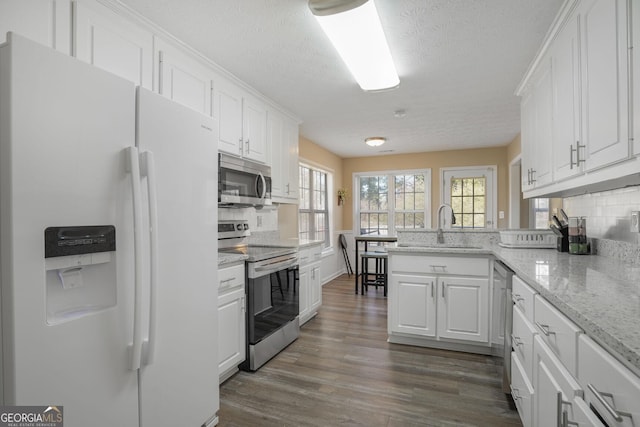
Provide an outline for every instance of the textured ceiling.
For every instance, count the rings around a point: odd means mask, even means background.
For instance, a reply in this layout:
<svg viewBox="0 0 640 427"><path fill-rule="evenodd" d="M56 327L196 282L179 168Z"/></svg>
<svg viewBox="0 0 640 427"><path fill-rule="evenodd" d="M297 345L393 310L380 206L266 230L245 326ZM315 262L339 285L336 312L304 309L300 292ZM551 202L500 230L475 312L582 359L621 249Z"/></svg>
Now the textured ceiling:
<svg viewBox="0 0 640 427"><path fill-rule="evenodd" d="M387 150L404 153L506 145L520 132L519 100L513 93L561 5L563 0L375 0L401 82L399 88L382 93L366 93L360 90L308 9L306 0L120 0L165 29L256 89L297 115L302 121L300 134L342 157L378 155ZM388 143L375 149L362 143L367 136L387 136ZM394 110L405 109L406 115L400 118L394 116Z"/></svg>

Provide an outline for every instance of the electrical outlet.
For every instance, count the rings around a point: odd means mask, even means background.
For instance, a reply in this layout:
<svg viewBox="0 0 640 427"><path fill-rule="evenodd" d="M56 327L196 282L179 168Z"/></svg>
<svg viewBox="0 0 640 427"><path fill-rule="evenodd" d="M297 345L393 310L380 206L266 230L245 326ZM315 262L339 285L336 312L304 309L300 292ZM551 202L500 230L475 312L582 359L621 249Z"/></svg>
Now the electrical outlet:
<svg viewBox="0 0 640 427"><path fill-rule="evenodd" d="M640 233L640 211L632 211L631 214L631 225L630 230L631 232Z"/></svg>
<svg viewBox="0 0 640 427"><path fill-rule="evenodd" d="M503 211L499 211L499 219L504 219L505 217L505 212Z"/></svg>

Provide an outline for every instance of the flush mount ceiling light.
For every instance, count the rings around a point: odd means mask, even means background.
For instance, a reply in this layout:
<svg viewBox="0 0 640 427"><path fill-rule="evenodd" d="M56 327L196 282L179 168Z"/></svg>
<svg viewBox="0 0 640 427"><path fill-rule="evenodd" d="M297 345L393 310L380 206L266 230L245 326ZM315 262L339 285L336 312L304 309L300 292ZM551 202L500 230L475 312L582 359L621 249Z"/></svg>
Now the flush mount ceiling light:
<svg viewBox="0 0 640 427"><path fill-rule="evenodd" d="M374 2L374 0L309 0L309 7L324 31L336 49L361 88L365 91L372 91L393 88L399 85L399 80Z"/></svg>
<svg viewBox="0 0 640 427"><path fill-rule="evenodd" d="M372 147L376 147L380 146L386 142L386 138L382 137L370 137L365 139L365 143L370 146Z"/></svg>

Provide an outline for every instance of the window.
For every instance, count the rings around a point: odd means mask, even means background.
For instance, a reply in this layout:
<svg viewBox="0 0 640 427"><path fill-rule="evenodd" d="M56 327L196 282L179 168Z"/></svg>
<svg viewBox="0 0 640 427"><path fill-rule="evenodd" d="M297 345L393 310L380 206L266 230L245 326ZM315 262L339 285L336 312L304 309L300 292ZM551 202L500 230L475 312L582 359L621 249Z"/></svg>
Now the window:
<svg viewBox="0 0 640 427"><path fill-rule="evenodd" d="M430 185L430 170L406 171L382 172L367 174L355 174L355 192L358 196L357 215L359 227L357 234L394 235L397 228L424 228L429 219L430 203L429 193Z"/></svg>
<svg viewBox="0 0 640 427"><path fill-rule="evenodd" d="M329 174L325 171L304 164L300 164L299 169L299 183L300 193L299 216L299 239L320 240L324 241L324 247L328 247L330 243L328 198Z"/></svg>
<svg viewBox="0 0 640 427"><path fill-rule="evenodd" d="M486 177L469 177L467 178L452 178L450 182L451 188L451 204L453 212L457 222L452 226L462 228L486 228Z"/></svg>
<svg viewBox="0 0 640 427"><path fill-rule="evenodd" d="M550 207L548 198L538 198L532 199L533 223L533 228L538 229L545 229L549 228L549 213Z"/></svg>
<svg viewBox="0 0 640 427"><path fill-rule="evenodd" d="M485 228L495 228L496 220L495 215L497 202L494 195L497 191L495 182L495 166L487 166L483 167L474 167L448 168L442 169L442 180L443 186L442 197L443 203L450 205L456 220L455 224L450 224L450 217L446 215L443 226L450 226L454 228L468 228L472 229Z"/></svg>

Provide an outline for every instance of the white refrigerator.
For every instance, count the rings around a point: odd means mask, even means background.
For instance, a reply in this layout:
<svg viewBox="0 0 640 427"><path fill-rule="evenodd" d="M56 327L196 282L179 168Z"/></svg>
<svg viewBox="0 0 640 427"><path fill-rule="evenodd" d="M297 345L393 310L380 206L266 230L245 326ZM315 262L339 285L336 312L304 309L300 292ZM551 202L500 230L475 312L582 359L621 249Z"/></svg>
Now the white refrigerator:
<svg viewBox="0 0 640 427"><path fill-rule="evenodd" d="M65 427L161 426L207 426L216 424L219 401L217 361L217 151L214 121L109 73L10 33L5 44L0 47L0 150L1 384L1 405L63 405Z"/></svg>

